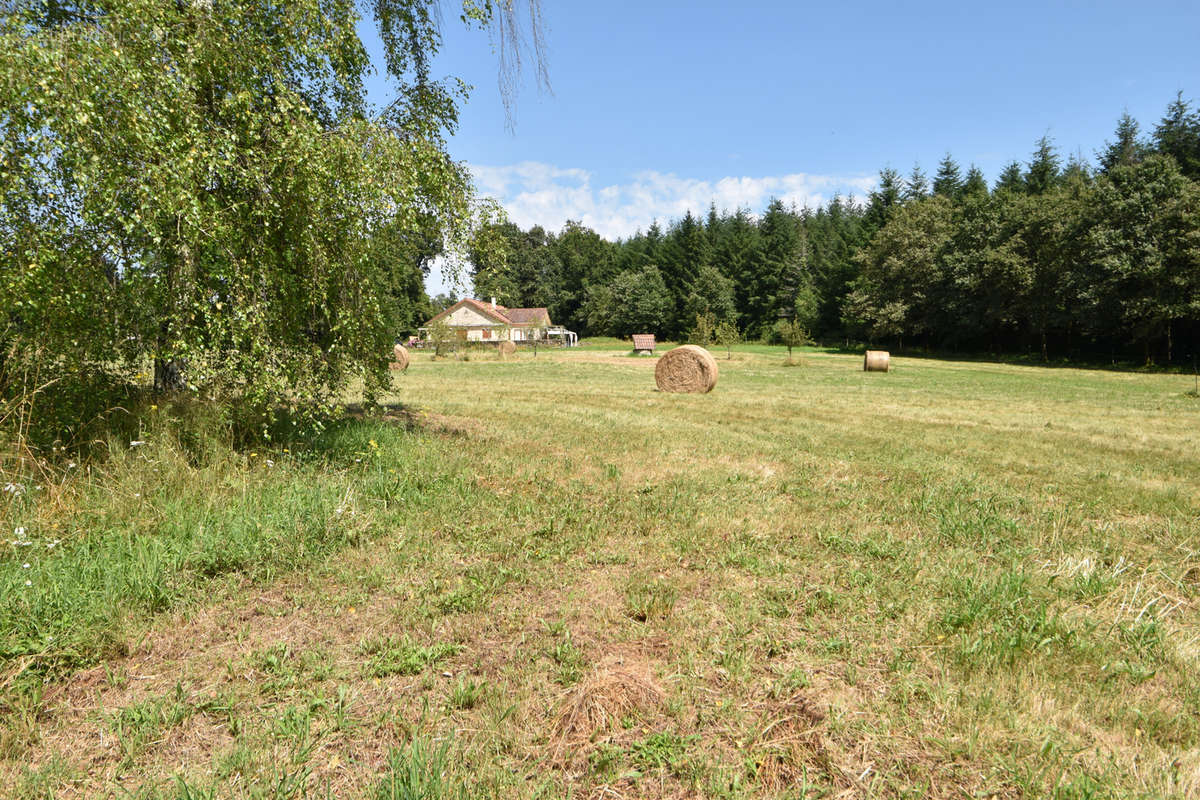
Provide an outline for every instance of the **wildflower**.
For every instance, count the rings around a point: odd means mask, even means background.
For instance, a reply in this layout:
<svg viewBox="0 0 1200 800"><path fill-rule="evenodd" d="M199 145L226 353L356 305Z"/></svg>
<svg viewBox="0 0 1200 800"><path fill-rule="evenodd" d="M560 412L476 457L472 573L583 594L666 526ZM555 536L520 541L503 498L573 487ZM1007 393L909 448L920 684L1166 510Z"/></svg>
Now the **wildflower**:
<svg viewBox="0 0 1200 800"><path fill-rule="evenodd" d="M268 458L269 459L265 459L265 465L268 467L273 467L275 463L274 461Z"/></svg>
<svg viewBox="0 0 1200 800"><path fill-rule="evenodd" d="M158 407L157 404L151 404L149 408L151 412L157 411Z"/></svg>
<svg viewBox="0 0 1200 800"><path fill-rule="evenodd" d="M357 609L353 606L349 606L347 610L349 614L355 614Z"/></svg>
<svg viewBox="0 0 1200 800"><path fill-rule="evenodd" d="M25 585L25 586L29 587L32 586L32 581L30 580L26 580Z"/></svg>
<svg viewBox="0 0 1200 800"><path fill-rule="evenodd" d="M23 569L29 569L31 566L30 562L24 562L22 566Z"/></svg>
<svg viewBox="0 0 1200 800"><path fill-rule="evenodd" d="M145 445L147 442L143 440L134 440L130 442L130 448L133 448Z"/></svg>
<svg viewBox="0 0 1200 800"><path fill-rule="evenodd" d="M370 448L375 449L379 448L377 443L374 439L370 439L368 445L369 443Z"/></svg>
<svg viewBox="0 0 1200 800"><path fill-rule="evenodd" d="M77 465L74 461L72 461L67 464L68 469L75 469Z"/></svg>
<svg viewBox="0 0 1200 800"><path fill-rule="evenodd" d="M47 543L47 549L53 549L57 544L61 543L61 539L56 539L51 542Z"/></svg>
<svg viewBox="0 0 1200 800"><path fill-rule="evenodd" d="M22 539L25 535L26 529L23 527L18 527L14 529L14 534L18 539Z"/></svg>
<svg viewBox="0 0 1200 800"><path fill-rule="evenodd" d="M12 494L19 494L24 488L23 484L12 483L10 482L5 484L3 491Z"/></svg>

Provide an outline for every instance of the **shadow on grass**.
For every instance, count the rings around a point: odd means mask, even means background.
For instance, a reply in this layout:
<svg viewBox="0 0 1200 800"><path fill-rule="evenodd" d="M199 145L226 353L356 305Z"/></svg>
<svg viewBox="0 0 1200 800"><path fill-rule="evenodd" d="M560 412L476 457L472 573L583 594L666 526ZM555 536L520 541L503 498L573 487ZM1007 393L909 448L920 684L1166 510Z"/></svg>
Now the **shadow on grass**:
<svg viewBox="0 0 1200 800"><path fill-rule="evenodd" d="M1043 360L1039 354L1004 354L971 352L967 353L918 348L888 350L892 356L909 359L963 363L1038 367L1052 369L1081 369L1124 373L1193 375L1197 367L1190 362L1165 365L1154 364L1148 365L1132 361L1082 357L1072 359L1064 357ZM867 349L887 349L882 345L850 344L852 345L813 345L812 350L833 355L848 355L861 357Z"/></svg>

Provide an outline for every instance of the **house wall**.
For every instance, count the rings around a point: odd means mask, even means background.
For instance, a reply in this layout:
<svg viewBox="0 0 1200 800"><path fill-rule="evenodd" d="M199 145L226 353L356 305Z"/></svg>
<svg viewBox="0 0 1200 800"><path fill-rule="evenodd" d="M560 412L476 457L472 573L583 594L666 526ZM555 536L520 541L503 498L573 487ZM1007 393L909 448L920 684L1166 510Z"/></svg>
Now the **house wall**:
<svg viewBox="0 0 1200 800"><path fill-rule="evenodd" d="M488 327L500 324L495 321L486 317L467 306L464 306L457 309L445 318L447 324L454 327L467 327L484 326Z"/></svg>

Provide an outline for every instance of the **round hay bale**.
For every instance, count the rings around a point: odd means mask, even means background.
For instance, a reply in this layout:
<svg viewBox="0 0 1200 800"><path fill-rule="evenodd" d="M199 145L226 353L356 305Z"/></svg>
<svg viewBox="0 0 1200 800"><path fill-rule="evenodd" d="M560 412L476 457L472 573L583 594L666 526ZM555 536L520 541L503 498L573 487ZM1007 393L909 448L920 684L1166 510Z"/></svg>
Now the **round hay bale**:
<svg viewBox="0 0 1200 800"><path fill-rule="evenodd" d="M863 367L864 371L873 372L888 372L890 368L890 353L886 351L867 350L865 354Z"/></svg>
<svg viewBox="0 0 1200 800"><path fill-rule="evenodd" d="M655 369L655 380L659 390L667 392L708 393L715 387L718 377L718 366L713 356L704 348L694 345L683 345L667 352L659 360Z"/></svg>
<svg viewBox="0 0 1200 800"><path fill-rule="evenodd" d="M391 368L399 370L406 371L410 362L409 351L401 344L394 345L394 359Z"/></svg>
<svg viewBox="0 0 1200 800"><path fill-rule="evenodd" d="M516 352L516 346L512 341L504 340L499 343L498 348L501 357L506 358Z"/></svg>

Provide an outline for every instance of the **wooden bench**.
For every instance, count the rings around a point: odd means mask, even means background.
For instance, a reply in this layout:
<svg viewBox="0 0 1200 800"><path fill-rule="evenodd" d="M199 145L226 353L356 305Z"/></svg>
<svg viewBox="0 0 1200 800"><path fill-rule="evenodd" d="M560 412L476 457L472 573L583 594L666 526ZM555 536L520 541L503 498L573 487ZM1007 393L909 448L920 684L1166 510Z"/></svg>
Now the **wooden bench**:
<svg viewBox="0 0 1200 800"><path fill-rule="evenodd" d="M644 353L649 354L653 354L656 344L654 334L635 334L632 336L634 352L638 354Z"/></svg>

